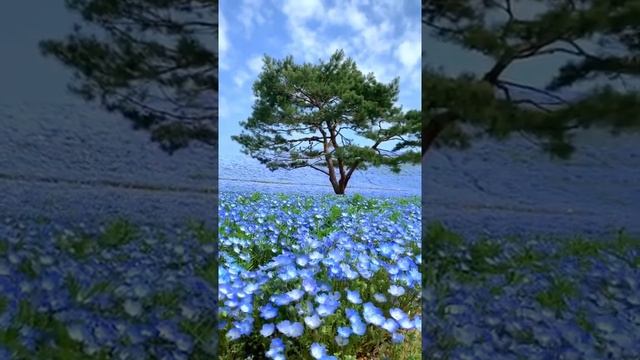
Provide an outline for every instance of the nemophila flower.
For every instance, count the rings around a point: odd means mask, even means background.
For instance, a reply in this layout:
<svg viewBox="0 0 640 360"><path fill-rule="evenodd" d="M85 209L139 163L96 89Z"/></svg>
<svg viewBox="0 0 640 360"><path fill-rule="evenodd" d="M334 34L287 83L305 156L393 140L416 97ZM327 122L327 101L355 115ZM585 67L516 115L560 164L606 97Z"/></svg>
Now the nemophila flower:
<svg viewBox="0 0 640 360"><path fill-rule="evenodd" d="M304 255L299 255L296 260L296 262L299 266L303 267L309 264L310 258L308 255L306 255L302 254Z"/></svg>
<svg viewBox="0 0 640 360"><path fill-rule="evenodd" d="M358 311L352 308L349 308L345 309L345 314L348 320L351 321L355 318L359 318L359 314Z"/></svg>
<svg viewBox="0 0 640 360"><path fill-rule="evenodd" d="M393 265L390 265L386 267L388 273L393 276L398 275L400 270L399 269L397 266Z"/></svg>
<svg viewBox="0 0 640 360"><path fill-rule="evenodd" d="M310 352L312 357L319 360L324 358L326 356L326 352L327 350L326 346L315 342L310 346Z"/></svg>
<svg viewBox="0 0 640 360"><path fill-rule="evenodd" d="M403 257L397 261L397 265L400 270L405 271L409 271L414 265L412 260L408 257Z"/></svg>
<svg viewBox="0 0 640 360"><path fill-rule="evenodd" d="M232 340L237 340L243 335L237 327L233 327L227 331L227 339Z"/></svg>
<svg viewBox="0 0 640 360"><path fill-rule="evenodd" d="M358 304L362 303L362 300L358 291L353 291L347 290L347 300L352 303L354 304Z"/></svg>
<svg viewBox="0 0 640 360"><path fill-rule="evenodd" d="M247 283L246 285L245 283L244 292L247 294L252 294L259 290L259 285L256 283Z"/></svg>
<svg viewBox="0 0 640 360"><path fill-rule="evenodd" d="M354 320L350 321L352 330L353 330L353 333L357 335L362 336L366 333L366 326L364 322L358 318L354 318Z"/></svg>
<svg viewBox="0 0 640 360"><path fill-rule="evenodd" d="M304 320L305 324L311 329L315 329L319 327L321 323L321 319L320 319L319 315L314 313L313 315L305 317Z"/></svg>
<svg viewBox="0 0 640 360"><path fill-rule="evenodd" d="M394 320L399 321L407 317L406 313L399 308L391 308L389 311L389 313Z"/></svg>
<svg viewBox="0 0 640 360"><path fill-rule="evenodd" d="M304 290L308 293L311 294L315 294L316 289L317 285L316 281L312 278L304 278L302 281L302 285Z"/></svg>
<svg viewBox="0 0 640 360"><path fill-rule="evenodd" d="M289 337L297 337L301 336L304 330L303 325L298 322L291 322L288 320L284 320L276 325L277 329L283 334Z"/></svg>
<svg viewBox="0 0 640 360"><path fill-rule="evenodd" d="M279 306L284 306L289 304L294 300L287 294L276 294L278 295L273 295L270 297L270 301Z"/></svg>
<svg viewBox="0 0 640 360"><path fill-rule="evenodd" d="M391 333L394 333L399 327L398 323L395 320L391 319L386 319L382 327L383 328Z"/></svg>
<svg viewBox="0 0 640 360"><path fill-rule="evenodd" d="M319 316L324 317L331 315L336 311L340 304L339 300L340 294L339 292L336 292L332 294L320 294L316 295L316 301L319 305L316 307L316 311Z"/></svg>
<svg viewBox="0 0 640 360"><path fill-rule="evenodd" d="M321 253L317 251L314 251L309 254L309 259L314 262L316 262L321 260L325 257Z"/></svg>
<svg viewBox="0 0 640 360"><path fill-rule="evenodd" d="M354 280L358 278L360 276L358 272L353 270L350 266L347 265L342 267L341 268L343 276L350 280Z"/></svg>
<svg viewBox="0 0 640 360"><path fill-rule="evenodd" d="M344 338L350 338L348 337L352 334L352 330L350 327L346 327L342 326L340 327L338 327L337 331L338 335Z"/></svg>
<svg viewBox="0 0 640 360"><path fill-rule="evenodd" d="M278 275L279 278L284 281L289 281L297 279L298 275L298 271L294 265L288 265L285 267L279 269L281 269Z"/></svg>
<svg viewBox="0 0 640 360"><path fill-rule="evenodd" d="M412 329L415 327L415 323L407 317L400 319L399 321L400 327L406 330Z"/></svg>
<svg viewBox="0 0 640 360"><path fill-rule="evenodd" d="M251 297L247 297L249 298L245 298L241 303L239 308L241 312L246 313L251 313L253 310L253 302Z"/></svg>
<svg viewBox="0 0 640 360"><path fill-rule="evenodd" d="M283 341L279 338L275 338L271 341L269 350L265 353L266 356L270 358L275 360L278 359L284 359L284 357L282 353L284 352L285 348Z"/></svg>
<svg viewBox="0 0 640 360"><path fill-rule="evenodd" d="M404 340L404 335L400 333L394 333L392 336L392 342L396 344L402 343Z"/></svg>
<svg viewBox="0 0 640 360"><path fill-rule="evenodd" d="M267 337L274 333L275 325L270 323L268 323L263 325L260 331L260 334L265 337Z"/></svg>
<svg viewBox="0 0 640 360"><path fill-rule="evenodd" d="M322 317L326 317L333 314L338 307L339 306L339 302L335 302L327 303L318 305L316 309L317 314Z"/></svg>
<svg viewBox="0 0 640 360"><path fill-rule="evenodd" d="M390 294L393 296L397 297L401 296L405 294L405 290L403 287L395 285L391 285L388 290L389 294Z"/></svg>
<svg viewBox="0 0 640 360"><path fill-rule="evenodd" d="M78 323L74 323L67 327L68 334L70 338L78 342L83 342L85 343L90 340L90 334L88 330L85 325Z"/></svg>
<svg viewBox="0 0 640 360"><path fill-rule="evenodd" d="M382 326L384 324L385 318L383 315L382 310L376 307L372 303L368 302L364 304L363 316L365 321L371 324L378 326Z"/></svg>
<svg viewBox="0 0 640 360"><path fill-rule="evenodd" d="M386 298L383 294L379 293L375 293L373 296L376 301L380 303L384 303L386 302Z"/></svg>
<svg viewBox="0 0 640 360"><path fill-rule="evenodd" d="M293 301L297 301L301 299L304 294L304 291L299 289L295 289L290 291L285 294Z"/></svg>
<svg viewBox="0 0 640 360"><path fill-rule="evenodd" d="M383 219L390 213L351 213L338 219L335 227L343 229L319 238L310 230L321 224L313 220L313 216L326 214L326 205L296 198L283 199L268 196L258 202L223 205L226 211L221 212L220 255L223 270L219 272L221 320L231 320L232 326L223 328L227 331L238 327L236 323L250 317L249 304L257 307L259 318L272 321L255 330L263 336L273 337L276 329L285 336L304 336L303 325L310 329L320 328L323 317L334 316L345 317L349 325L336 327L336 343L347 344L351 335L362 336L366 333L367 323L378 326L385 326L391 331L400 327L395 320L385 318L382 310L369 303L361 313L354 309L348 309L343 313L336 313L341 305L341 294L344 284L360 278L369 280L382 269L394 286L419 287L421 283L412 278L411 271L418 268L408 254L408 245L414 246L415 239L419 239L419 227L407 227L405 223L399 224ZM255 240L265 245L264 252L273 252L274 258L250 271L244 269L238 255L230 256L233 252L247 254L250 243L246 237L254 234L268 234ZM385 300L381 293L368 299L356 289L347 287L344 293L347 303L359 305L366 302ZM243 237L231 242L224 235L229 224L234 224L236 232L239 225L245 228ZM269 358L284 358L284 349L270 348ZM324 350L313 354L315 358L328 360L336 358L327 354ZM281 281L297 284L282 293L272 289L282 289ZM420 221L419 208L414 206L416 214L407 216L406 220ZM278 237L279 227L286 224L287 237ZM387 258L378 250L380 244L388 248ZM295 319L302 319L296 330ZM289 211L297 205L301 211ZM273 323L281 315L286 317ZM337 288L336 281L342 282ZM278 286L270 286L274 281ZM313 295L305 299L305 294Z"/></svg>
<svg viewBox="0 0 640 360"><path fill-rule="evenodd" d="M335 335L335 340L338 345L342 347L347 345L349 342L350 341L346 338L342 337L338 335L336 337Z"/></svg>
<svg viewBox="0 0 640 360"><path fill-rule="evenodd" d="M263 319L267 320L275 318L277 316L278 312L277 308L270 304L272 303L268 303L266 304L260 308L260 315Z"/></svg>

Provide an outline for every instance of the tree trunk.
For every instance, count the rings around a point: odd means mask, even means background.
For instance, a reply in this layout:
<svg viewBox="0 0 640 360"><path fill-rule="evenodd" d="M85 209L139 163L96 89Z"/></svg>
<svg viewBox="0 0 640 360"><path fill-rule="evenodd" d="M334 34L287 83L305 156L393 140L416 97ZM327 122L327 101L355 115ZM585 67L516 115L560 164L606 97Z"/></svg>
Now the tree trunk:
<svg viewBox="0 0 640 360"><path fill-rule="evenodd" d="M337 186L334 186L334 190L335 194L340 195L344 195L345 193L348 181L349 180L343 177L339 180Z"/></svg>
<svg viewBox="0 0 640 360"><path fill-rule="evenodd" d="M432 121L427 124L423 127L422 156L423 158L430 148L437 137L442 131L444 129L444 125Z"/></svg>
<svg viewBox="0 0 640 360"><path fill-rule="evenodd" d="M422 157L424 157L433 144L435 140L446 127L449 123L455 119L455 116L452 112L448 111L435 116L432 120L427 123L423 122L422 127Z"/></svg>

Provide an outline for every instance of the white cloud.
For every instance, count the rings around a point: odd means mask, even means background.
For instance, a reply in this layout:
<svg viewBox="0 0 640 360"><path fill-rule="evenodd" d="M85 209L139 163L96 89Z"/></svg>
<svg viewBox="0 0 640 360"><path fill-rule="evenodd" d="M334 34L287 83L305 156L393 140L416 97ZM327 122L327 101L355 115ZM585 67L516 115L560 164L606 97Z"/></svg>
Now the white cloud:
<svg viewBox="0 0 640 360"><path fill-rule="evenodd" d="M383 82L389 82L395 77L394 72L393 65L383 59L377 59L372 57L368 58L360 57L355 59L359 69L365 74L371 73L375 76L376 80Z"/></svg>
<svg viewBox="0 0 640 360"><path fill-rule="evenodd" d="M257 56L250 58L247 62L247 66L252 73L254 74L258 74L262 71L263 61L263 57L261 56Z"/></svg>
<svg viewBox="0 0 640 360"><path fill-rule="evenodd" d="M349 3L345 1L337 1L335 6L329 9L323 17L322 19L328 23L342 25L347 25L356 30L362 30L366 28L368 23L366 15L359 9L357 4L353 2Z"/></svg>
<svg viewBox="0 0 640 360"><path fill-rule="evenodd" d="M376 53L383 53L390 50L394 42L393 33L393 25L388 21L383 21L377 26L371 26L364 29L360 35L362 43L366 46L367 50Z"/></svg>
<svg viewBox="0 0 640 360"><path fill-rule="evenodd" d="M288 52L293 54L295 56L302 56L304 61L311 62L317 61L318 57L324 57L326 48L323 43L323 39L318 39L318 33L303 24L294 21L289 23L288 25L292 40L288 47Z"/></svg>
<svg viewBox="0 0 640 360"><path fill-rule="evenodd" d="M243 26L247 37L250 35L255 25L262 25L267 22L272 13L268 4L263 0L243 0L242 3L241 8L237 16L237 18Z"/></svg>
<svg viewBox="0 0 640 360"><path fill-rule="evenodd" d="M414 67L420 62L421 56L421 42L413 40L404 40L396 49L395 54L396 58L400 61L405 68L410 69Z"/></svg>
<svg viewBox="0 0 640 360"><path fill-rule="evenodd" d="M299 21L304 21L311 18L319 16L324 13L324 7L321 0L285 0L282 9L285 14L289 17L289 21L295 19Z"/></svg>
<svg viewBox="0 0 640 360"><path fill-rule="evenodd" d="M219 29L218 38L219 60L219 66L223 69L227 69L228 65L226 63L226 57L228 52L229 46L229 40L227 32L227 26L226 19L221 11L219 14Z"/></svg>
<svg viewBox="0 0 640 360"><path fill-rule="evenodd" d="M252 77L246 72L241 70L236 72L233 78L233 80L237 87L241 87Z"/></svg>
<svg viewBox="0 0 640 360"><path fill-rule="evenodd" d="M404 85L400 89L412 91L420 89L421 25L418 14L414 17L407 14L407 10L411 5L408 0L339 0L322 3L318 0L284 0L280 9L286 18L286 24L290 42L286 45L285 52L293 55L296 61L316 62L320 59L327 60L330 55L338 49L344 49L347 56L355 60L359 69L365 73L373 73L377 80L387 83L398 76Z"/></svg>

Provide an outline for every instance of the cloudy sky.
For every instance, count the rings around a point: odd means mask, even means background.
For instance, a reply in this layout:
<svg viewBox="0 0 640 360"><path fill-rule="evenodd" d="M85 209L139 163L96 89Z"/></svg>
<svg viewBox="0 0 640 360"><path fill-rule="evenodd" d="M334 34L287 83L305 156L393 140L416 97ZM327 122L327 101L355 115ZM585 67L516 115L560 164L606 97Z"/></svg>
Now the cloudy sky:
<svg viewBox="0 0 640 360"><path fill-rule="evenodd" d="M221 0L219 17L220 85L220 157L240 154L240 146L229 138L241 132L240 122L249 117L254 99L251 87L261 69L264 54L280 59L292 54L294 61L317 63L319 59L327 60L336 49L343 49L347 56L354 59L360 70L366 73L373 72L378 80L388 82L396 77L400 78L399 104L405 109L418 109L420 105L421 37L421 3L415 0Z"/></svg>

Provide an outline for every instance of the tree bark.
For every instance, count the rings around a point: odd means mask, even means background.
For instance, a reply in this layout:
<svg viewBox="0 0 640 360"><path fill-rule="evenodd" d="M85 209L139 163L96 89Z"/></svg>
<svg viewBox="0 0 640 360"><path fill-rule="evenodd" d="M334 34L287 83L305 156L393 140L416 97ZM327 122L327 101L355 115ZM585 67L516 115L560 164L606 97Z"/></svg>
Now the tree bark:
<svg viewBox="0 0 640 360"><path fill-rule="evenodd" d="M345 176L346 177L341 177L338 183L338 187L334 187L334 192L338 195L344 195L346 191L346 188L349 180L350 179Z"/></svg>
<svg viewBox="0 0 640 360"><path fill-rule="evenodd" d="M422 127L422 157L424 158L425 155L431 147L436 139L446 127L449 123L455 119L455 114L449 111L448 111L435 116L432 120L427 123L423 122Z"/></svg>

